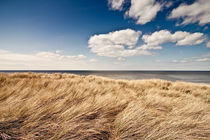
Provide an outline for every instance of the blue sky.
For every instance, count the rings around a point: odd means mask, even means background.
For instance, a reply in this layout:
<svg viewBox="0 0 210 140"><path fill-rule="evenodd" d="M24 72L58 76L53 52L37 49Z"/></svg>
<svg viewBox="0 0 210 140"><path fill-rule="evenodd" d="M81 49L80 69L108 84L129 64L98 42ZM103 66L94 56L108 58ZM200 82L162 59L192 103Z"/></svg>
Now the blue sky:
<svg viewBox="0 0 210 140"><path fill-rule="evenodd" d="M13 70L17 69L22 70L114 70L210 70L210 45L209 41L210 29L210 12L209 8L210 4L209 0L188 0L187 2L182 0L91 0L12 0L0 0L0 70Z"/></svg>

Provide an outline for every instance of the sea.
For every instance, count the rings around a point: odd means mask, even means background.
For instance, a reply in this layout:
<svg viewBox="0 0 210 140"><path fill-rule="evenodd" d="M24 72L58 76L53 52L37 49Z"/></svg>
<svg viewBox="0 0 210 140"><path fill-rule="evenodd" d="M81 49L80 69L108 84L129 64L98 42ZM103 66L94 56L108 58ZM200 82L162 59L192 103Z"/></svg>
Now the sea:
<svg viewBox="0 0 210 140"><path fill-rule="evenodd" d="M80 71L71 71L73 70L65 71L46 71L48 70L42 71L32 70L28 71L24 70L18 71L9 70L11 71L0 71L1 72L7 73L22 72L26 72L45 73L67 73L81 75L87 76L88 75L93 75L106 77L114 79L120 79L133 80L152 79L162 79L172 81L181 81L197 83L205 83L210 84L210 71Z"/></svg>
<svg viewBox="0 0 210 140"><path fill-rule="evenodd" d="M70 70L68 71L65 70L65 71L58 70L60 71L50 71L46 70L42 71L34 70L26 71L28 70L20 70L16 71L12 70L6 71L1 71L0 69L0 72L8 73L21 72L26 72L45 73L68 73L80 75L85 75L83 76L89 75L93 75L106 77L114 79L120 79L133 80L152 79L162 79L170 81L181 81L197 83L205 83L210 84L210 71L80 71L82 70L77 71L73 70L75 71Z"/></svg>

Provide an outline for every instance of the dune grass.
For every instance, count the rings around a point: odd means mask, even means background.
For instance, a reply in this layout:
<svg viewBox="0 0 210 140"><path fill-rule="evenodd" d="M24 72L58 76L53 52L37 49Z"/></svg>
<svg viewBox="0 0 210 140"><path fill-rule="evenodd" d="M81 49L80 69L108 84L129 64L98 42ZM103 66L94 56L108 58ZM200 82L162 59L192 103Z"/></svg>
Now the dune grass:
<svg viewBox="0 0 210 140"><path fill-rule="evenodd" d="M202 84L197 84L181 82L171 82L163 80L137 80L133 81L121 80L115 80L101 77L91 76L81 76L70 74L46 74L24 73L5 74L1 72L0 77L0 139L45 140L43 139L58 140L70 139L77 140L160 140L166 139L171 140L177 139L184 140L210 140L210 85Z"/></svg>

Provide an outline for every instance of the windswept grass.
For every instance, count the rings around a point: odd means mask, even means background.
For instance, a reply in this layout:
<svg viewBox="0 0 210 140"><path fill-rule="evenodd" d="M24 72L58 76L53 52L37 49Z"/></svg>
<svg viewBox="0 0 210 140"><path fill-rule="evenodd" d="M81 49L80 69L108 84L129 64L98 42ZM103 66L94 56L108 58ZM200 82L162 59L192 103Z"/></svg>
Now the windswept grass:
<svg viewBox="0 0 210 140"><path fill-rule="evenodd" d="M80 76L69 74L46 74L24 73L20 74L0 74L0 139L45 140L43 139L60 140L68 139L83 140L134 140L138 139L143 140L161 140L165 139L196 140L200 139L205 140L210 139L210 86L206 85L181 82L172 82L161 80L140 80L134 81L118 80L114 80L101 77L91 76Z"/></svg>

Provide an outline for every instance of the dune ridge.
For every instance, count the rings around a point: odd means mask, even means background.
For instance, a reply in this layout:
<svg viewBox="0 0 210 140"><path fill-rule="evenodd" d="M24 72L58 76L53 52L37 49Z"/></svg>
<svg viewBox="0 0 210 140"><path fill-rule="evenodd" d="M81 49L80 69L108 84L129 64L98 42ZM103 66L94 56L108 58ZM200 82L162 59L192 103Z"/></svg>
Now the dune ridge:
<svg viewBox="0 0 210 140"><path fill-rule="evenodd" d="M173 82L155 79L149 80L116 80L95 76L81 76L70 74L16 73L10 74L0 73L0 139L16 139L27 140L32 139L37 140L41 139L60 140L68 139L83 140L139 140L160 140L165 139L170 140L174 139L191 140L205 140L210 139L210 85L181 82L182 81Z"/></svg>

